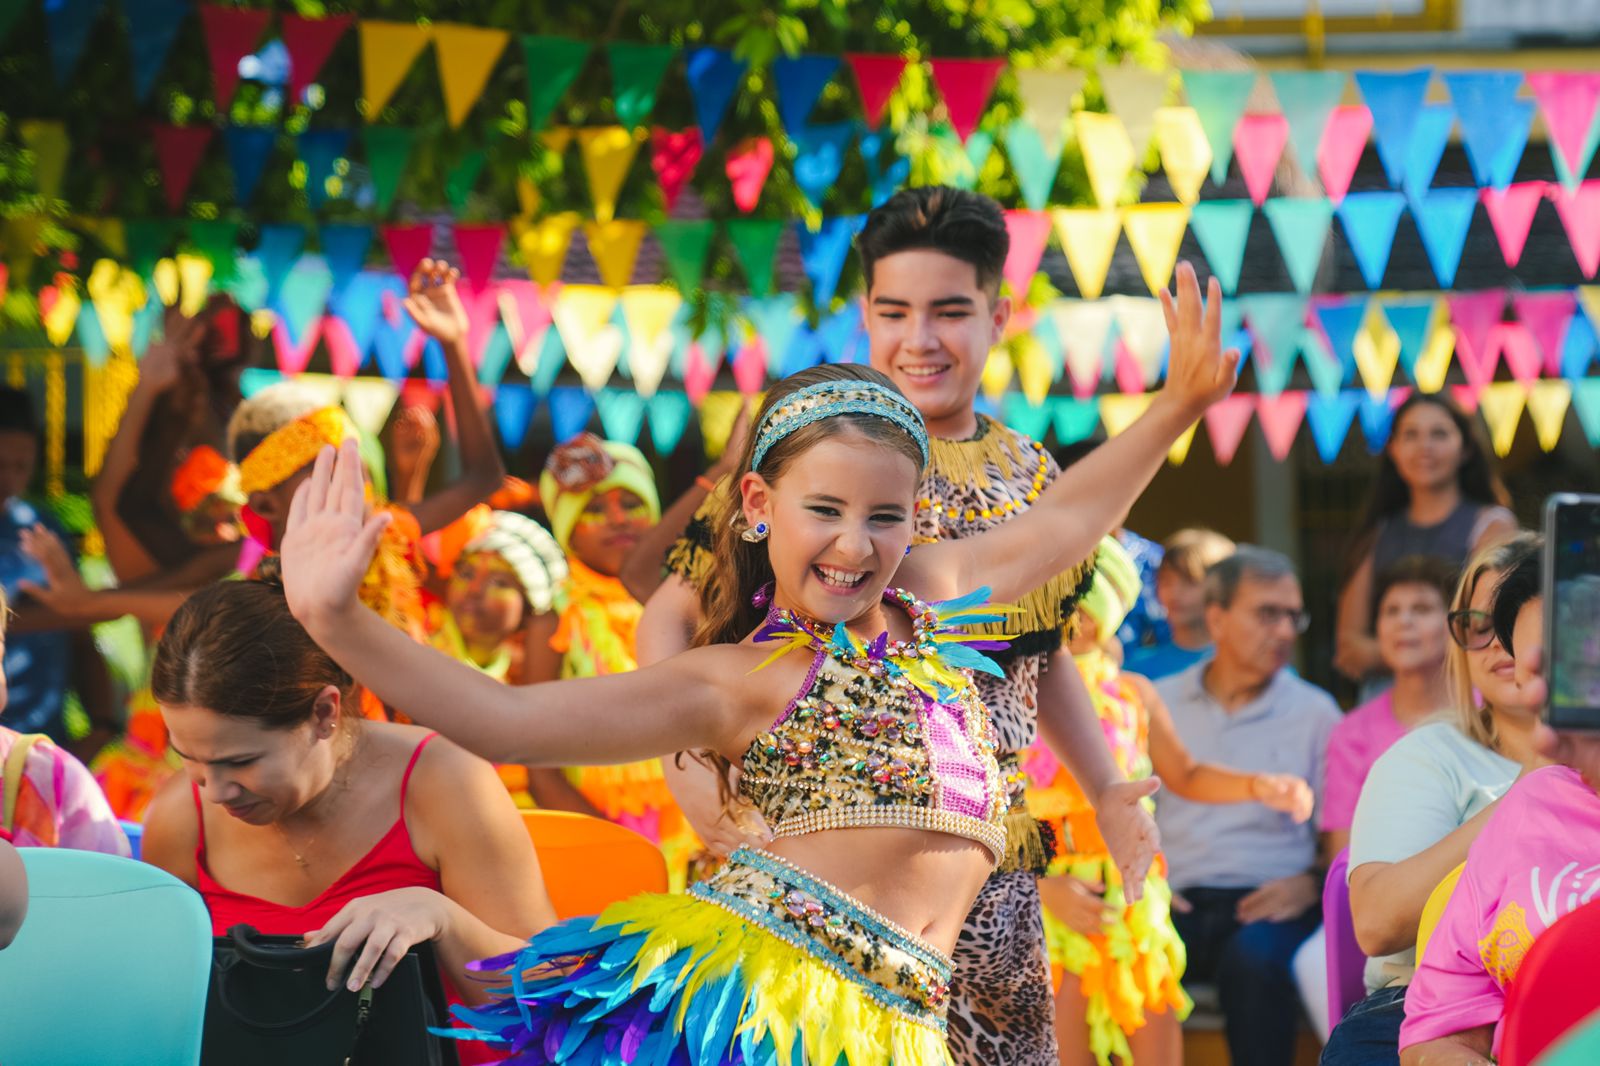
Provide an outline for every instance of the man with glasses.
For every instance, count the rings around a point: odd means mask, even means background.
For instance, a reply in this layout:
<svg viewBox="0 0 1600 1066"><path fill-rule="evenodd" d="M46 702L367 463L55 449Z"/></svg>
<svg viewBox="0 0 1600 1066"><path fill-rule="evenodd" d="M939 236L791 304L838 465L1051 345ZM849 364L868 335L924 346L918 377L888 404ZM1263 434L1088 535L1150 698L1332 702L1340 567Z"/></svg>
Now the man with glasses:
<svg viewBox="0 0 1600 1066"><path fill-rule="evenodd" d="M1174 922L1189 951L1188 979L1216 983L1231 1056L1236 1066L1286 1066L1293 1060L1300 1003L1290 963L1299 945L1319 927L1323 868L1314 820L1300 825L1285 815L1254 804L1220 806L1192 803L1166 793L1158 797L1157 819L1175 893ZM1246 545L1207 570L1204 585L1206 623L1216 649L1212 658L1156 685L1181 739L1196 760L1220 762L1240 770L1297 775L1310 782L1320 798L1328 736L1341 717L1334 699L1287 669L1294 647L1309 622L1293 563L1279 552Z"/></svg>

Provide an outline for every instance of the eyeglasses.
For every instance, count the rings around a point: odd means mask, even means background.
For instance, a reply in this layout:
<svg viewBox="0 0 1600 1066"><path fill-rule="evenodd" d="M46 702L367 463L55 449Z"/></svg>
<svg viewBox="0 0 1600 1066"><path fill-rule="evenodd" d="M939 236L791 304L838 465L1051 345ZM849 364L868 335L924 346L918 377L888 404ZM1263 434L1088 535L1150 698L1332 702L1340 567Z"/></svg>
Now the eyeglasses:
<svg viewBox="0 0 1600 1066"><path fill-rule="evenodd" d="M1465 651L1478 651L1487 647L1496 639L1491 617L1487 612L1471 609L1452 611L1447 617L1449 632L1454 642Z"/></svg>
<svg viewBox="0 0 1600 1066"><path fill-rule="evenodd" d="M1289 608L1272 605L1263 605L1256 608L1254 613L1258 624L1267 629L1271 629L1283 622L1287 622L1297 635L1306 633L1310 625L1310 614L1303 609Z"/></svg>

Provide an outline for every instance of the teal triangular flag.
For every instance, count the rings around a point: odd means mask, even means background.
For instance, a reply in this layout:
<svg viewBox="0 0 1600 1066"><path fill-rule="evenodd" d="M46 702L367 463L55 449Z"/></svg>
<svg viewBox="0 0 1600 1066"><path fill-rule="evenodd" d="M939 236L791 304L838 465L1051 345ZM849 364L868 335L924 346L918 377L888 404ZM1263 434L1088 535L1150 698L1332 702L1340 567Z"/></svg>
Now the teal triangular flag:
<svg viewBox="0 0 1600 1066"><path fill-rule="evenodd" d="M766 345L767 349L768 367L786 374L788 352L803 321L795 293L780 293L768 297L748 298L742 301L742 310Z"/></svg>
<svg viewBox="0 0 1600 1066"><path fill-rule="evenodd" d="M275 300L290 270L298 259L304 246L307 232L303 225L285 223L261 225L259 232L259 240L255 253L266 281L267 287L265 302L269 304Z"/></svg>
<svg viewBox="0 0 1600 1066"><path fill-rule="evenodd" d="M1318 454L1324 463L1332 463L1337 459L1359 408L1363 393L1359 390L1349 390L1330 395L1314 393L1307 397L1306 421L1309 425Z"/></svg>
<svg viewBox="0 0 1600 1066"><path fill-rule="evenodd" d="M1346 374L1338 358L1331 352L1324 334L1321 330L1308 326L1302 330L1300 341L1302 361L1311 380L1313 389L1318 395L1329 396L1339 393L1347 382Z"/></svg>
<svg viewBox="0 0 1600 1066"><path fill-rule="evenodd" d="M1099 409L1097 401L1091 398L1053 397L1053 422L1058 444L1065 446L1083 441L1093 435L1099 423Z"/></svg>
<svg viewBox="0 0 1600 1066"><path fill-rule="evenodd" d="M1349 298L1319 303L1315 309L1316 318L1339 364L1343 380L1349 380L1357 370L1354 354L1354 342L1366 319L1368 305L1366 296L1357 295Z"/></svg>
<svg viewBox="0 0 1600 1066"><path fill-rule="evenodd" d="M146 304L133 314L133 329L131 345L135 359L142 358L150 343L156 327L164 318L165 307L159 299L147 299Z"/></svg>
<svg viewBox="0 0 1600 1066"><path fill-rule="evenodd" d="M1288 385L1300 334L1305 322L1307 301L1305 297L1290 293L1258 293L1239 298L1256 342L1252 355L1258 381L1264 379L1279 392Z"/></svg>
<svg viewBox="0 0 1600 1066"><path fill-rule="evenodd" d="M86 301L81 304L75 326L75 337L84 351L87 364L95 368L103 367L108 359L110 350L93 303Z"/></svg>
<svg viewBox="0 0 1600 1066"><path fill-rule="evenodd" d="M1003 403L1004 421L1007 426L1035 440L1042 440L1049 430L1053 419L1053 405L1049 397L1036 406L1020 393L1007 393Z"/></svg>
<svg viewBox="0 0 1600 1066"><path fill-rule="evenodd" d="M1182 78L1189 105L1195 109L1212 151L1211 177L1214 183L1220 185L1225 181L1233 152L1233 132L1244 112L1256 78L1254 71L1183 71Z"/></svg>
<svg viewBox="0 0 1600 1066"><path fill-rule="evenodd" d="M541 395L549 394L566 363L566 354L557 328L547 329L534 372L530 377L533 388Z"/></svg>
<svg viewBox="0 0 1600 1066"><path fill-rule="evenodd" d="M515 452L521 447L538 404L538 397L529 385L514 382L502 384L496 390L493 406L494 416L502 443L508 451Z"/></svg>
<svg viewBox="0 0 1600 1066"><path fill-rule="evenodd" d="M1572 406L1576 410L1581 425L1590 446L1600 448L1600 378L1590 378L1573 381Z"/></svg>
<svg viewBox="0 0 1600 1066"><path fill-rule="evenodd" d="M1025 204L1032 211L1042 211L1047 206L1061 159L1059 139L1053 154L1047 148L1035 127L1025 119L1017 118L1008 125L1004 134L1005 148Z"/></svg>
<svg viewBox="0 0 1600 1066"><path fill-rule="evenodd" d="M1337 209L1345 234L1367 287L1371 289L1380 289L1391 253L1398 222L1406 203L1404 195L1395 191L1383 190L1348 193Z"/></svg>
<svg viewBox="0 0 1600 1066"><path fill-rule="evenodd" d="M636 442L643 425L647 400L631 389L603 388L595 397L602 428L607 439L632 445Z"/></svg>
<svg viewBox="0 0 1600 1066"><path fill-rule="evenodd" d="M1333 212L1332 203L1325 197L1279 197L1266 200L1263 208L1297 291L1303 294L1309 293L1315 284Z"/></svg>
<svg viewBox="0 0 1600 1066"><path fill-rule="evenodd" d="M1468 188L1429 189L1423 197L1411 199L1411 208L1430 263L1442 288L1452 288L1479 195L1476 189Z"/></svg>
<svg viewBox="0 0 1600 1066"><path fill-rule="evenodd" d="M367 253L374 235L374 229L371 225L349 224L330 224L320 227L319 237L323 257L333 277L333 298L337 299L364 266Z"/></svg>
<svg viewBox="0 0 1600 1066"><path fill-rule="evenodd" d="M674 453L694 411L686 394L679 392L658 391L649 401L649 421L652 440L658 453L664 455Z"/></svg>
<svg viewBox="0 0 1600 1066"><path fill-rule="evenodd" d="M1381 162L1392 186L1399 187L1406 178L1408 152L1432 71L1430 67L1400 72L1358 71L1353 75L1373 120L1373 135Z"/></svg>
<svg viewBox="0 0 1600 1066"><path fill-rule="evenodd" d="M813 232L801 221L795 222L803 268L812 285L813 304L819 309L828 307L833 299L844 264L848 256L855 236L864 224L864 215L825 217L818 231Z"/></svg>
<svg viewBox="0 0 1600 1066"><path fill-rule="evenodd" d="M1523 82L1521 71L1485 70L1453 72L1442 74L1461 124L1462 138L1477 185L1502 188L1511 181L1526 142L1535 104L1532 100L1519 101L1515 98Z"/></svg>
<svg viewBox="0 0 1600 1066"><path fill-rule="evenodd" d="M1254 205L1249 199L1234 200L1209 200L1196 203L1191 209L1189 226L1198 241L1212 272L1218 279L1224 293L1231 296L1237 291Z"/></svg>
<svg viewBox="0 0 1600 1066"><path fill-rule="evenodd" d="M320 256L307 256L301 260L285 279L272 306L287 330L291 341L297 347L301 344L308 330L319 321L325 309L335 279Z"/></svg>
<svg viewBox="0 0 1600 1066"><path fill-rule="evenodd" d="M1289 141L1303 170L1308 174L1318 173L1317 153L1330 113L1340 102L1345 89L1346 75L1343 71L1275 71L1270 77L1289 127Z"/></svg>
<svg viewBox="0 0 1600 1066"><path fill-rule="evenodd" d="M488 386L497 385L506 372L514 353L510 337L504 323L498 321L486 342L478 366L478 379L481 384Z"/></svg>
<svg viewBox="0 0 1600 1066"><path fill-rule="evenodd" d="M1414 368L1427 343L1436 311L1436 304L1433 298L1418 299L1396 299L1379 302L1391 328L1400 340L1399 362L1408 378L1414 378Z"/></svg>
<svg viewBox="0 0 1600 1066"><path fill-rule="evenodd" d="M1454 110L1449 104L1429 104L1420 110L1415 121L1405 165L1405 175L1402 185L1408 196L1414 199L1419 198L1430 186L1449 140L1455 117Z"/></svg>
<svg viewBox="0 0 1600 1066"><path fill-rule="evenodd" d="M283 373L276 368L258 367L247 367L241 373L239 382L241 395L247 399L264 389L285 379Z"/></svg>

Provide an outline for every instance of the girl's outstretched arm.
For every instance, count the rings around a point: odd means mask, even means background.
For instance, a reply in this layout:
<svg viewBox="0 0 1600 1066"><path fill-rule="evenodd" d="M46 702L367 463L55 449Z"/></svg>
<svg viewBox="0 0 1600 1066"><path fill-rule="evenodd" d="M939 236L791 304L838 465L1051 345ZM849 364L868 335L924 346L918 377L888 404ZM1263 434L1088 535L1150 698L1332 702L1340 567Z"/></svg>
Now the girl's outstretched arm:
<svg viewBox="0 0 1600 1066"><path fill-rule="evenodd" d="M382 514L367 518L359 452L351 441L336 455L330 447L318 455L312 476L296 491L282 547L288 605L313 638L361 684L420 724L437 730L459 745L491 761L527 764L570 765L621 763L700 747L727 751L741 732L741 715L750 687L748 654L734 645L701 649L634 673L511 688L429 647L420 645L360 604L356 594L388 518Z"/></svg>

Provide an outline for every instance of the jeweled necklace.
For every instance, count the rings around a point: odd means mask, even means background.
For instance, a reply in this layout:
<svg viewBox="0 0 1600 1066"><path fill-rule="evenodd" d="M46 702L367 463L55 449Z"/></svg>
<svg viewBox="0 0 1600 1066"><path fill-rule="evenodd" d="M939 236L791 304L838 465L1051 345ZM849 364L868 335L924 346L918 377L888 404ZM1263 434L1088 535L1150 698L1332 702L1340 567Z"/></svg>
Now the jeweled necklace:
<svg viewBox="0 0 1600 1066"><path fill-rule="evenodd" d="M887 629L869 644L862 644L847 633L841 622L830 629L824 624L776 604L768 608L767 627L790 628L803 634L815 645L825 649L838 661L874 676L883 676L886 670L885 663L895 659L913 659L935 653L937 647L934 640L940 621L936 612L904 589L885 588L883 600L900 606L910 616L913 632L911 640L890 640Z"/></svg>

